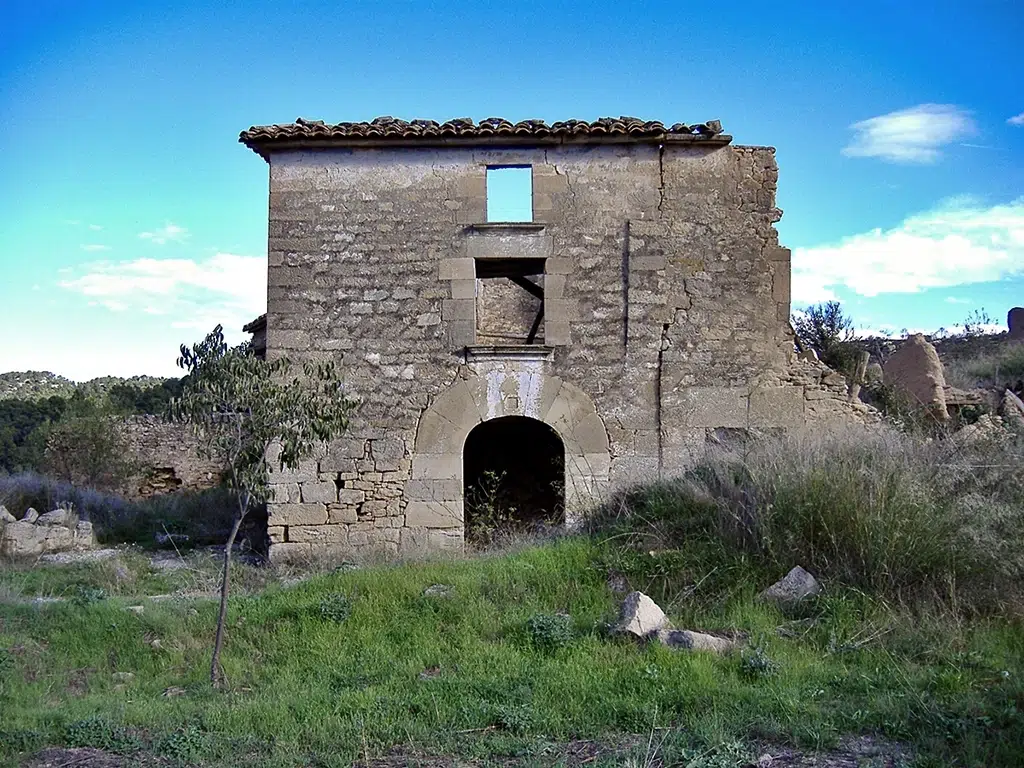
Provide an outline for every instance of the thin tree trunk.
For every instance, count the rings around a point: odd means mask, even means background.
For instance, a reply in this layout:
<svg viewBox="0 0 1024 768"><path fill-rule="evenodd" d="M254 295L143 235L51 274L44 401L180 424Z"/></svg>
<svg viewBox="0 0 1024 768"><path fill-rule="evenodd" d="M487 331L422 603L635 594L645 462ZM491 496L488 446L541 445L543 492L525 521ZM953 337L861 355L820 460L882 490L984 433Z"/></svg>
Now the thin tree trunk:
<svg viewBox="0 0 1024 768"><path fill-rule="evenodd" d="M220 664L220 657L224 639L228 602L230 578L230 568L232 549L238 532L247 512L249 503L247 498L243 508L234 523L228 539L224 555L219 614L217 623L215 641L211 664L211 683L216 688L222 688L225 682L225 677Z"/></svg>

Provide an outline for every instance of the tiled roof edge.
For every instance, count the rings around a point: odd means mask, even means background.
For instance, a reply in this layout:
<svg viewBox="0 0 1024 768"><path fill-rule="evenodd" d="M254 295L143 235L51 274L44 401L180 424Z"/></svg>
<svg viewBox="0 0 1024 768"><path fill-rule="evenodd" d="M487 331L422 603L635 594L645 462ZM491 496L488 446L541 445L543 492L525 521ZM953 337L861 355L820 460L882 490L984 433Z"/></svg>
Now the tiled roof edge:
<svg viewBox="0 0 1024 768"><path fill-rule="evenodd" d="M299 118L292 124L254 126L240 133L239 141L260 154L275 146L282 147L302 145L343 145L347 146L391 144L485 144L508 139L511 143L614 142L650 142L665 139L679 141L707 141L715 143L728 143L732 137L723 134L721 123L716 120L695 124L676 123L667 127L661 121L644 121L633 117L603 118L590 122L579 120L560 121L549 124L541 120L527 120L516 123L500 118L487 118L477 123L466 117L440 123L430 120L403 120L386 116L367 122L345 122L334 124Z"/></svg>

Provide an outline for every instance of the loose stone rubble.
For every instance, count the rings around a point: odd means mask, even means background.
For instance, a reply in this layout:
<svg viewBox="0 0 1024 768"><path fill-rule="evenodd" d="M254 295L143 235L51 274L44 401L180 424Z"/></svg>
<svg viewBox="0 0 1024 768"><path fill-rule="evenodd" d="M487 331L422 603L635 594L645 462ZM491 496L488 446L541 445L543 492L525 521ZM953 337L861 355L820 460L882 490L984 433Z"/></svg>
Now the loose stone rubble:
<svg viewBox="0 0 1024 768"><path fill-rule="evenodd" d="M13 557L29 557L72 550L85 550L95 548L96 542L92 524L79 518L70 505L64 505L42 515L32 508L27 509L21 520L17 520L4 508L0 507L0 556Z"/></svg>

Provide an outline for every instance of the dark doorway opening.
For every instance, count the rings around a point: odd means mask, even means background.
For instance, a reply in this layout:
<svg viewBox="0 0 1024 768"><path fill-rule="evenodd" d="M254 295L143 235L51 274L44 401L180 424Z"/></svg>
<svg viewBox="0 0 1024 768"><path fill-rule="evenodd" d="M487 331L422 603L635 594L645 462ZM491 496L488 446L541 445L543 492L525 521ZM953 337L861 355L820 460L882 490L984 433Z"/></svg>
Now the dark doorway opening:
<svg viewBox="0 0 1024 768"><path fill-rule="evenodd" d="M504 535L542 529L547 526L563 525L564 519L564 445L552 428L540 421L520 416L510 416L487 421L474 428L467 437L464 449L464 486L466 539L470 545L487 546Z"/></svg>

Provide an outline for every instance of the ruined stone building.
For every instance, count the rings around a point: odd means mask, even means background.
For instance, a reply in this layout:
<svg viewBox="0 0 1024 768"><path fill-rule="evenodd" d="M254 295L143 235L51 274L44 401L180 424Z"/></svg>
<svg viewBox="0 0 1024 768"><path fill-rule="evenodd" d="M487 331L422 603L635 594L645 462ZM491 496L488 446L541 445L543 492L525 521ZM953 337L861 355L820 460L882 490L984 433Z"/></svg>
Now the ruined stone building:
<svg viewBox="0 0 1024 768"><path fill-rule="evenodd" d="M790 257L774 230L777 168L772 147L735 146L718 123L667 126L628 118L553 123L455 120L443 124L380 118L370 123L309 122L249 128L239 139L269 162L269 289L265 327L267 357L337 358L356 408L349 433L295 472L274 472L270 530L273 557L301 557L323 547L403 553L463 547L467 498L497 475L519 490L518 514L555 514L571 526L610 489L676 472L703 452L708 441L747 429L791 428L813 421L859 418L867 407L846 402L843 378L814 362L794 359L790 314ZM519 179L519 214L502 216L493 193Z"/></svg>

